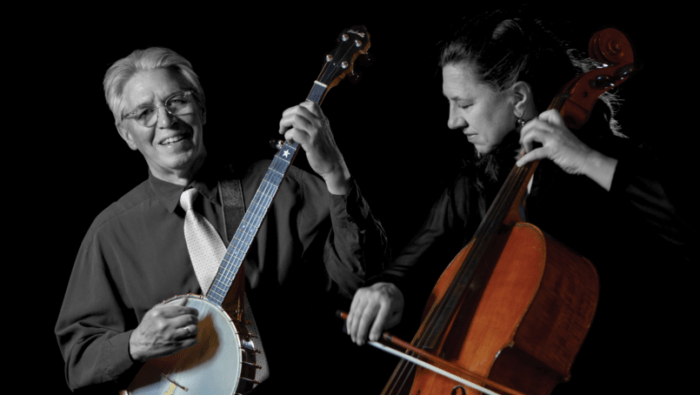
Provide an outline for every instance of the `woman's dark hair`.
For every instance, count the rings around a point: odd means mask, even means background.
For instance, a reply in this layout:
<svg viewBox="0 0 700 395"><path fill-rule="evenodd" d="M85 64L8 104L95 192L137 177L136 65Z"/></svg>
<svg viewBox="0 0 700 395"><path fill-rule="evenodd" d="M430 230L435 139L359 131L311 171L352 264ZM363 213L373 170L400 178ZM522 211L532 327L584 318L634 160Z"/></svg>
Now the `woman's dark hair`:
<svg viewBox="0 0 700 395"><path fill-rule="evenodd" d="M456 30L453 37L442 45L439 63L441 67L451 64L468 63L475 77L498 92L508 88L519 81L527 82L532 89L536 111L541 112L547 109L551 101L564 85L576 76L595 67L597 62L579 55L553 34L539 21L525 16L520 12L508 12L496 11L481 15L469 21ZM494 151L484 155L466 151L459 174L465 175L473 181L481 196L491 196L480 201L480 208L485 212L515 162L515 157L521 149L518 133L509 133ZM606 105L596 106L586 127L587 132L578 137L590 146L599 146L594 142L606 140L614 135L624 137L619 131L619 126L614 117L615 107L618 103L617 97L607 92L599 99Z"/></svg>
<svg viewBox="0 0 700 395"><path fill-rule="evenodd" d="M454 37L443 45L439 63L442 68L448 64L465 62L471 65L480 80L499 92L519 81L527 82L532 87L534 103L538 112L544 111L563 85L579 74L596 66L594 61L577 55L575 51L570 49L537 20L531 20L514 13L496 11L479 16L469 21L456 31ZM607 116L610 128L616 135L619 127L613 117L615 110L612 106L617 103L616 97L610 94L606 94L601 98L610 110Z"/></svg>

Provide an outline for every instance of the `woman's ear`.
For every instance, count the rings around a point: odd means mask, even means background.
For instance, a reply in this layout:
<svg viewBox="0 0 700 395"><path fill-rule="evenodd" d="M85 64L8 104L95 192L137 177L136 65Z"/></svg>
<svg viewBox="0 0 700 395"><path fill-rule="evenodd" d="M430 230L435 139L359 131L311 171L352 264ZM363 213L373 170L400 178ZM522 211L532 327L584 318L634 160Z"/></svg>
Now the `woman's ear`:
<svg viewBox="0 0 700 395"><path fill-rule="evenodd" d="M528 120L536 116L535 112L534 99L531 87L527 82L519 81L514 84L510 88L513 100L514 109L514 113L516 117Z"/></svg>

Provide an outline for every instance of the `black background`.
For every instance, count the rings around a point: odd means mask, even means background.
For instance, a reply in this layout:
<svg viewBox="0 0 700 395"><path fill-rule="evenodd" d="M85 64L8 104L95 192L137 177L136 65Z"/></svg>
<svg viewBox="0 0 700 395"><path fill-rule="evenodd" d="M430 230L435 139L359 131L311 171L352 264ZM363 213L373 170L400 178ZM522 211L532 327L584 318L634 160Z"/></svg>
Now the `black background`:
<svg viewBox="0 0 700 395"><path fill-rule="evenodd" d="M22 325L7 325L14 333L10 343L25 373L33 374L37 383L50 386L52 394L67 392L63 377L63 362L52 332L72 265L83 236L96 214L147 176L147 167L140 154L130 151L117 133L101 87L104 72L114 61L139 48L165 45L191 61L206 91L208 107L205 143L249 160L271 158L273 154L266 141L276 137L281 111L304 100L342 28L365 24L371 36L374 65L363 69L363 80L355 86L345 81L329 93L323 106L350 169L358 181L376 216L383 222L395 249L407 241L450 173L461 150L468 149L463 134L447 130L447 103L441 94L436 48L446 26L487 8L469 3L443 3L435 1L418 8L403 7L379 12L369 4L344 3L301 9L291 5L282 9L271 4L218 8L198 4L146 7L136 3L117 4L99 9L42 9L39 16L17 16L20 22L6 37L13 45L5 50L9 87L19 102L8 110L20 116L5 152L5 168L14 189L20 191L20 208L8 210L16 232L6 250L18 250L27 258L7 257L20 267L11 291L29 296L27 313L20 313ZM684 10L628 10L623 6L597 4L580 11L579 6L530 7L536 15L554 23L557 32L583 51L593 31L613 25L630 35L644 70L618 90L625 103L618 115L625 134L650 146L671 170L668 176L680 197L688 196L691 186L683 187L691 163L692 103L684 101L695 86L687 43L696 36L679 16ZM342 358L372 355L380 351L370 350ZM652 270L657 262L639 262L640 267ZM306 169L305 159L300 155L295 164Z"/></svg>

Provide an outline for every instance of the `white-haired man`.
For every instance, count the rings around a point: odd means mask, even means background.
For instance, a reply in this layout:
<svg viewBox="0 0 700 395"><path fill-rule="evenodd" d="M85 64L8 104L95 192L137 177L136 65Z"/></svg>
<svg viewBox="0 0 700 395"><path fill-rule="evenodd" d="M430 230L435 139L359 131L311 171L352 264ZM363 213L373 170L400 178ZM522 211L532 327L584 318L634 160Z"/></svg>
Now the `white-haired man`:
<svg viewBox="0 0 700 395"><path fill-rule="evenodd" d="M179 205L182 192L193 187L199 192L191 207L210 222L225 244L227 237L224 204L220 195L220 181L232 174L208 157L203 141L203 127L206 122L205 95L189 62L171 50L151 47L119 60L109 69L103 82L106 96L120 135L131 149L140 151L149 166L148 178L102 212L93 223L80 247L56 327L56 334L66 365L66 379L72 390L87 388L102 392L126 387L144 361L178 352L196 343L197 311L180 303L161 305L159 301L185 293L203 294L191 261L184 232L185 210ZM246 258L247 293L253 307L269 366L260 388L273 388L295 371L292 360L301 368L309 352L301 352L295 343L309 324L300 325L295 321L310 316L299 312L304 303L322 304L316 291L351 296L366 276L378 271L385 248L385 236L378 222L374 220L333 139L328 123L318 106L308 101L285 111L280 122L280 133L303 146L311 167L321 178L291 167ZM236 169L247 208L269 164L257 163L246 169Z"/></svg>

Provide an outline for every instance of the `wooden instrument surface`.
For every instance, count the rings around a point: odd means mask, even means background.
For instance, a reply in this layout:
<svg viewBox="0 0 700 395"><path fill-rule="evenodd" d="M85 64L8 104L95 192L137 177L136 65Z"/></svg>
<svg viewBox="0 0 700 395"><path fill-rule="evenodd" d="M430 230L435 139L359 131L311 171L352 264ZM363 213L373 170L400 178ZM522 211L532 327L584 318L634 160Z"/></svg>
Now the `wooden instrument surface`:
<svg viewBox="0 0 700 395"><path fill-rule="evenodd" d="M530 223L519 222L496 236L493 242L500 248L488 253L482 260L495 266L487 283L470 288L469 297L460 299L459 312L448 326L447 334L436 347L441 350L440 357L444 360L457 364L469 371L528 394L548 394L557 383L568 380L572 361L584 339L594 314L598 296L598 279L596 271L589 261L573 253ZM410 394L427 393L449 393L454 390L456 384L419 367ZM439 306L434 302L444 297L447 286L456 276L459 265L471 251L473 243L469 243L455 258L441 276L427 305L429 314ZM425 322L418 331L420 335L428 326ZM468 394L477 394L474 390L462 387ZM526 381L522 379L523 372L528 372ZM555 352L551 352L552 344L556 344Z"/></svg>

